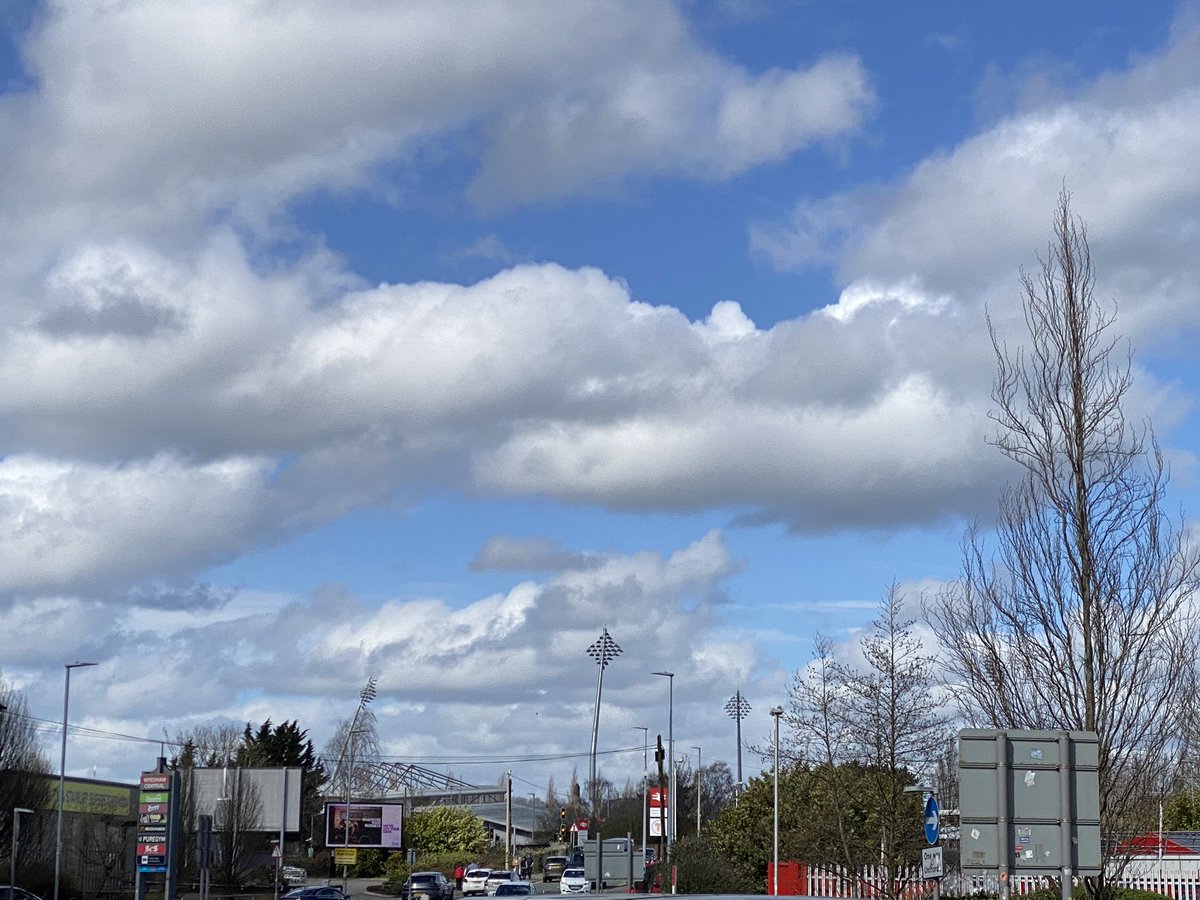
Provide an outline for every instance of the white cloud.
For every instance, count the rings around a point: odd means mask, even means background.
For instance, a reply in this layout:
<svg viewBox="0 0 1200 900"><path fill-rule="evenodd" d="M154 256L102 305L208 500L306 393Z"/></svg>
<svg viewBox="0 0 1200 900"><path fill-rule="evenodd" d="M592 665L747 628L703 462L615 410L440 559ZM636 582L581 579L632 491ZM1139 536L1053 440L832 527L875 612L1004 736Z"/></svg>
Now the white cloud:
<svg viewBox="0 0 1200 900"><path fill-rule="evenodd" d="M105 466L50 461L30 456L10 456L0 462L0 526L7 538L0 545L0 592L36 593L87 586L93 589L154 576L169 577L191 572L195 566L240 551L263 527L261 502L269 466L264 460L231 458L195 467L165 456L144 462Z"/></svg>
<svg viewBox="0 0 1200 900"><path fill-rule="evenodd" d="M1200 225L1195 212L1200 196L1200 175L1192 162L1200 150L1200 137L1193 125L1200 113L1200 80L1192 63L1200 49L1200 26L1179 27L1162 54L1137 59L1127 71L1113 73L1070 97L1019 110L948 151L928 156L894 187L800 199L789 222L772 226L758 222L751 230L751 243L782 268L837 261L846 285L842 301L866 302L865 294L919 279L927 292L977 310L986 300L1011 309L1017 293L1016 265L1036 266L1035 254L1049 237L1050 216L1063 183L1072 194L1074 211L1086 220L1103 289L1121 300L1121 329L1135 336L1160 334L1184 319L1200 277L1193 248Z"/></svg>
<svg viewBox="0 0 1200 900"><path fill-rule="evenodd" d="M70 638L70 646L102 665L72 683L73 722L132 735L156 736L213 719L257 722L279 715L278 697L288 696L288 718L298 718L320 747L344 714L346 681L378 675L379 696L374 708L391 752L427 756L473 749L473 756L515 751L575 752L585 744L596 681L585 650L605 625L625 651L606 672L605 727L614 733L621 722L657 721L659 695L647 690L648 670L668 659L677 668L677 727L694 719L696 735L707 733L711 696L736 677L752 697L763 674L755 649L744 641L715 636L721 624L713 612L724 581L738 569L721 535L714 531L670 553L604 554L577 550L598 562L595 566L523 583L455 609L437 597L373 604L332 589L301 597L234 592L221 608L166 613L63 598L0 611L0 630L14 639L43 646L55 633L47 621L69 628L86 629L87 639ZM92 741L84 753L128 777L129 745ZM32 687L34 707L53 700L54 684ZM34 661L18 655L8 662L10 678ZM611 746L635 744L614 734Z"/></svg>
<svg viewBox="0 0 1200 900"><path fill-rule="evenodd" d="M46 278L47 309L0 339L0 413L28 471L29 495L54 492L52 507L73 529L67 549L21 546L46 565L21 564L10 572L10 589L56 588L92 571L100 583L116 572L135 581L218 559L417 485L467 488L502 495L531 493L616 508L685 510L716 505L810 529L934 520L959 511L991 472L978 461L983 447L970 392L925 340L927 333L960 327L979 338L977 323L957 323L912 289L893 308L871 301L840 321L820 316L759 330L733 301L720 302L705 321L691 323L674 309L633 302L626 286L594 270L569 271L553 265L523 266L470 286L428 283L356 290L315 306L311 296L349 281L334 268L255 273L228 235L216 238L194 259L173 259L129 243L91 248L66 261ZM150 540L134 554L100 509L127 515L132 484L155 501L150 521L164 546ZM13 522L29 517L34 499L14 500Z"/></svg>
<svg viewBox="0 0 1200 900"><path fill-rule="evenodd" d="M872 106L872 89L854 57L828 56L807 67L752 76L700 47L680 12L668 4L590 3L535 5L520 3L366 3L349 8L305 0L281 6L233 2L60 0L49 5L23 50L34 85L23 94L0 96L0 200L37 220L24 223L44 239L97 227L180 231L203 223L213 213L233 209L243 220L265 225L288 201L316 189L387 189L374 175L378 163L407 161L429 142L476 127L488 134L474 197L487 204L518 202L603 185L646 172L721 178L784 157L813 142L854 133Z"/></svg>

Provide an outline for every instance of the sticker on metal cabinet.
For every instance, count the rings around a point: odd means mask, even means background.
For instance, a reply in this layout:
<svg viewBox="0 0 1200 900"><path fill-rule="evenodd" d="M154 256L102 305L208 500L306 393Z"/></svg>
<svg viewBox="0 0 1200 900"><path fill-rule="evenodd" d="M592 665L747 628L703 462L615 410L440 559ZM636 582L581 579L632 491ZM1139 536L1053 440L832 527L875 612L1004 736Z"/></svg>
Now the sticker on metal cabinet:
<svg viewBox="0 0 1200 900"><path fill-rule="evenodd" d="M1031 787L1035 786L1036 773L1031 770L1026 772L1023 780L1026 786Z"/></svg>

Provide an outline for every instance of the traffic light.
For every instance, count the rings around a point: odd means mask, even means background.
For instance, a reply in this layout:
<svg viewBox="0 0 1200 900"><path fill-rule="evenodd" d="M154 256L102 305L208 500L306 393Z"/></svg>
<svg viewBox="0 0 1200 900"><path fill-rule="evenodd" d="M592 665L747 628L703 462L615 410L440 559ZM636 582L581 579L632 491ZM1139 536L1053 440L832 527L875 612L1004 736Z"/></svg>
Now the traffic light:
<svg viewBox="0 0 1200 900"><path fill-rule="evenodd" d="M566 819L567 811L566 807L560 807L560 826L558 834L558 838L559 842L565 842L567 838L567 832Z"/></svg>

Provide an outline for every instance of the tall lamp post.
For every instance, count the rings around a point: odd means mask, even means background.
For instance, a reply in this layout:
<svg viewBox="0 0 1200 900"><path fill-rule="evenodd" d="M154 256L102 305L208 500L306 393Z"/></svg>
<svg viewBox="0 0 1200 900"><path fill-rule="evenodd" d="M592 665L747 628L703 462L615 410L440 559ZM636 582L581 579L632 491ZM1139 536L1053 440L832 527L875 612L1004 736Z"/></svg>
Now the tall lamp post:
<svg viewBox="0 0 1200 900"><path fill-rule="evenodd" d="M605 627L600 637L588 647L587 653L593 658L599 667L590 756L589 787L589 802L594 814L598 809L596 763L601 696L604 670L610 662L623 652L612 638Z"/></svg>
<svg viewBox="0 0 1200 900"><path fill-rule="evenodd" d="M20 824L20 814L33 814L33 809L14 807L10 851L10 878L9 883L11 891L15 894L16 885L16 863L19 844Z"/></svg>
<svg viewBox="0 0 1200 900"><path fill-rule="evenodd" d="M376 678L372 675L360 692L360 702L353 717L347 737L348 749L348 764L346 772L346 803L344 813L344 848L349 848L351 805L351 795L353 780L354 752L355 736L365 730L357 728L359 718L367 706L376 698ZM348 864L343 863L343 894L348 895Z"/></svg>
<svg viewBox="0 0 1200 900"><path fill-rule="evenodd" d="M53 900L59 900L59 894L62 850L63 815L65 795L65 771L70 683L71 669L95 666L95 662L76 662L65 665L64 707L60 759L60 771L59 776L54 871Z"/></svg>
<svg viewBox="0 0 1200 900"><path fill-rule="evenodd" d="M779 891L779 750L779 734L780 720L784 712L782 707L776 706L769 711L774 720L774 792L773 815L773 876L772 881L773 887L772 894L778 897Z"/></svg>
<svg viewBox="0 0 1200 900"><path fill-rule="evenodd" d="M701 832L702 778L702 756L700 746L693 747L697 752L696 789L696 833L698 839Z"/></svg>
<svg viewBox="0 0 1200 900"><path fill-rule="evenodd" d="M675 826L676 799L674 795L674 780L675 766L673 736L673 684L674 672L657 671L652 674L669 678L669 714L668 737L668 752L669 768L668 783L670 790L667 800L671 814L668 821L667 848L667 855L669 859L675 835Z"/></svg>
<svg viewBox="0 0 1200 900"><path fill-rule="evenodd" d="M642 785L643 802L642 823L642 853L644 862L647 846L648 798L648 787L647 783L649 774L648 765L648 726L631 726L636 730L642 730L644 739L643 746L643 762Z"/></svg>
<svg viewBox="0 0 1200 900"><path fill-rule="evenodd" d="M727 714L736 720L737 746L737 782L735 786L735 806L739 798L743 782L742 757L741 720L747 716L751 709L750 705L742 696L739 688L734 697L727 702L724 708Z"/></svg>

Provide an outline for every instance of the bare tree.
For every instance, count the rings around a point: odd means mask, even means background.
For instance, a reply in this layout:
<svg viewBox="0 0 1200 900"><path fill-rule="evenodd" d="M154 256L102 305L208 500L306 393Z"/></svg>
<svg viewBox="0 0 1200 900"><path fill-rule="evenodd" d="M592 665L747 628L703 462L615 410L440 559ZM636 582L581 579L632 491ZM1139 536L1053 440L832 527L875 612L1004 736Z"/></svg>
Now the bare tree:
<svg viewBox="0 0 1200 900"><path fill-rule="evenodd" d="M223 797L219 798L213 828L214 868L220 883L230 886L239 884L254 867L253 849L254 833L261 830L262 804L258 790L250 778L244 778L241 769L235 768L230 770Z"/></svg>
<svg viewBox="0 0 1200 900"><path fill-rule="evenodd" d="M943 750L949 725L934 699L933 660L912 630L913 620L904 617L905 597L893 583L880 604L879 615L858 643L864 659L860 666L834 659L832 642L818 636L816 658L808 670L795 676L788 718L814 775L822 782L822 814L834 828L833 839L826 845L838 847L838 862L852 869L871 860L886 869L887 897L894 897L904 887L901 873L915 858L920 847L914 822L918 820L916 797L903 789L931 775ZM864 804L873 827L866 833L862 827Z"/></svg>
<svg viewBox="0 0 1200 900"><path fill-rule="evenodd" d="M1000 427L994 445L1025 469L1020 482L1002 493L993 550L989 553L979 529L972 528L965 537L962 580L930 602L927 610L944 646L966 719L980 726L1088 730L1099 735L1101 815L1106 834L1141 825L1132 820L1141 797L1152 796L1179 749L1180 727L1194 684L1195 619L1188 600L1197 583L1198 555L1161 509L1168 479L1162 456L1149 425L1128 422L1123 408L1132 383L1128 346L1111 332L1116 310L1095 300L1093 267L1085 226L1071 213L1069 194L1062 192L1054 218L1054 238L1036 276L1023 272L1021 281L1028 345L1012 350L987 321L997 361L993 418Z"/></svg>
<svg viewBox="0 0 1200 900"><path fill-rule="evenodd" d="M345 796L349 778L354 795L360 795L364 789L369 789L371 782L359 767L379 760L380 748L376 717L369 707L361 706L354 718L341 720L325 746L323 758L327 760L336 760L336 764L326 773L325 793L335 796ZM352 763L354 772L350 772Z"/></svg>
<svg viewBox="0 0 1200 900"><path fill-rule="evenodd" d="M12 845L12 809L19 808L38 810L47 808L50 798L49 763L43 753L33 719L28 716L25 696L0 677L0 786L0 858L8 860ZM27 820L24 824L16 863L22 864L34 849L35 823Z"/></svg>

